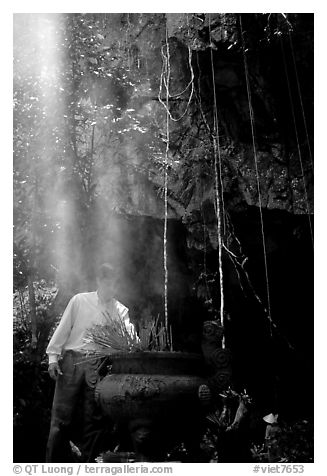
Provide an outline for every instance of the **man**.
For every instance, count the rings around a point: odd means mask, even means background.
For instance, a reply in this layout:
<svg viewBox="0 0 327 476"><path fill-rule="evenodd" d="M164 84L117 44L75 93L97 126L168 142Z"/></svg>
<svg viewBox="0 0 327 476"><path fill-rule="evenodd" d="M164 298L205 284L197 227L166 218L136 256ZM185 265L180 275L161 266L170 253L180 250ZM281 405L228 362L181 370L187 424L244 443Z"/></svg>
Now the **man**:
<svg viewBox="0 0 327 476"><path fill-rule="evenodd" d="M114 297L118 281L111 265L105 263L98 268L97 281L98 288L96 292L82 293L73 296L64 312L60 322L50 341L46 351L49 358L49 374L56 381L56 385L52 409L51 421L46 458L46 462L71 462L70 442L72 431L72 424L74 413L80 401L82 405L83 426L81 451L83 461L88 462L93 462L99 451L99 436L101 429L101 415L94 398L94 389L98 379L98 371L99 361L90 359L86 352L93 350L90 344L83 342L86 330L96 324L101 324L104 320L103 311L107 312L113 317L122 317L129 329L132 325L129 320L128 309Z"/></svg>

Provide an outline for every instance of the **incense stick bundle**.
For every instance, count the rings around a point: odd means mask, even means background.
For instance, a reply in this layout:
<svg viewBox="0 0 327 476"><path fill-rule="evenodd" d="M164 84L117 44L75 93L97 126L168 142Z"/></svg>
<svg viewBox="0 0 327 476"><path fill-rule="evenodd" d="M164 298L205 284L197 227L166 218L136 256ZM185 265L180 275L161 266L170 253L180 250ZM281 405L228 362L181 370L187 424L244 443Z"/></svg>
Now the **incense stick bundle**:
<svg viewBox="0 0 327 476"><path fill-rule="evenodd" d="M163 324L159 322L159 316L141 325L138 336L133 326L128 326L123 318L117 317L113 318L107 311L103 311L104 321L102 325L98 324L88 329L84 338L84 342L88 344L92 344L93 349L92 354L99 356L107 356L114 352L122 352L145 351L153 350L155 351L172 350L172 343L171 328L168 330Z"/></svg>

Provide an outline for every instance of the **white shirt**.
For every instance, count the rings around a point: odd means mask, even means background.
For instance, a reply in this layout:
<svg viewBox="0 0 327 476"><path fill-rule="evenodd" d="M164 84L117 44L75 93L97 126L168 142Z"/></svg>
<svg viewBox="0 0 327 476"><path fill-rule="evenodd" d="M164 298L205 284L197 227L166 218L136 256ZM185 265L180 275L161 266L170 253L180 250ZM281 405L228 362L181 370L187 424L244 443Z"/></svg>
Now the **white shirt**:
<svg viewBox="0 0 327 476"><path fill-rule="evenodd" d="M49 363L57 362L59 357L64 350L72 350L81 351L91 350L92 347L83 340L87 329L97 324L104 324L105 318L102 313L107 310L112 317L123 318L128 329L134 326L129 319L128 312L128 308L117 300L113 298L106 304L102 303L96 291L95 292L81 293L76 295L71 298L51 339L46 350L49 358Z"/></svg>

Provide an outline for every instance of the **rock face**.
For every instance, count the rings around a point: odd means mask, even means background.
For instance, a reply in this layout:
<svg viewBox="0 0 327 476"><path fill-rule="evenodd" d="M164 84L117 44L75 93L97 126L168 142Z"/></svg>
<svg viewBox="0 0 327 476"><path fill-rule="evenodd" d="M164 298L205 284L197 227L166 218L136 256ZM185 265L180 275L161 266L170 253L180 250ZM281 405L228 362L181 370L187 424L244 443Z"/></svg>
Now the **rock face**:
<svg viewBox="0 0 327 476"><path fill-rule="evenodd" d="M169 112L168 185L169 213L180 217L196 209L207 199L214 203L215 196L213 136L216 132L214 125L216 115L219 138L219 172L226 210L232 210L261 205L264 209L281 209L297 214L313 213L312 163L312 15L293 15L287 19L280 15L274 15L172 14L164 16L150 14L143 20L145 27L133 44L140 66L142 98L139 91L130 95L125 107L134 109L137 117L156 122L158 129L152 132L164 141L160 145L165 146L165 107L158 102L158 92L163 102L167 100L165 87L167 83L165 75L169 74L168 108ZM163 186L163 175L160 166L165 160L165 147L158 147L147 159L136 152L142 141L137 137L132 149L129 143L124 154L131 167L132 182L130 200L135 214L141 213L161 217L163 210L152 202L148 181L158 188ZM144 180L144 166L149 174Z"/></svg>

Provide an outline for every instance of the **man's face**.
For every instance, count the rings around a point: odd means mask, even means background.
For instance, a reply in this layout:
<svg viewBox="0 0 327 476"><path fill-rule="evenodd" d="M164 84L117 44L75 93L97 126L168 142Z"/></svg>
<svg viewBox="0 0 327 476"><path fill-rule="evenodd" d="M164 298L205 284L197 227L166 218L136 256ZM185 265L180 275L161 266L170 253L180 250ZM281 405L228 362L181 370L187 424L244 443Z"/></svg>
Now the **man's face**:
<svg viewBox="0 0 327 476"><path fill-rule="evenodd" d="M115 295L117 287L117 279L113 277L105 277L107 278L102 278L97 280L98 286L98 291L101 297L106 300L111 299Z"/></svg>

